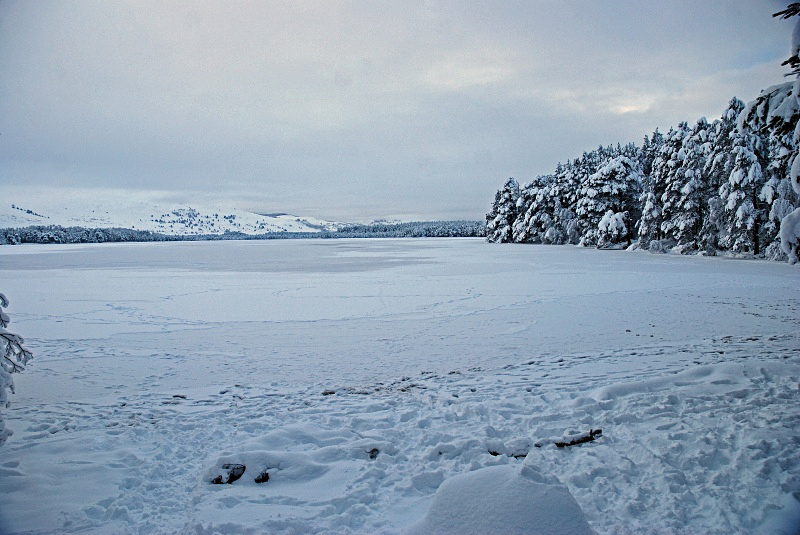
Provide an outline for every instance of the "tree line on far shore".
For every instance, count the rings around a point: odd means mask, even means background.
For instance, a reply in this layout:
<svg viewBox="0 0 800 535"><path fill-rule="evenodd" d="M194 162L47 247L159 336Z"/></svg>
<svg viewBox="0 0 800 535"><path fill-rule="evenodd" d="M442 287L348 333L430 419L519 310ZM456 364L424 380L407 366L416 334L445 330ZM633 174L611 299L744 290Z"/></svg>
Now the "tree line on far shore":
<svg viewBox="0 0 800 535"><path fill-rule="evenodd" d="M50 226L36 226L0 229L0 245L10 245L30 243L43 244L47 243L58 244L89 243L191 241L223 240L307 239L366 238L446 237L485 237L483 223L479 221L424 221L422 222L354 224L344 225L333 231L309 232L270 232L258 234L248 234L236 232L227 232L220 234L190 235L169 235L150 231L122 228L97 228Z"/></svg>

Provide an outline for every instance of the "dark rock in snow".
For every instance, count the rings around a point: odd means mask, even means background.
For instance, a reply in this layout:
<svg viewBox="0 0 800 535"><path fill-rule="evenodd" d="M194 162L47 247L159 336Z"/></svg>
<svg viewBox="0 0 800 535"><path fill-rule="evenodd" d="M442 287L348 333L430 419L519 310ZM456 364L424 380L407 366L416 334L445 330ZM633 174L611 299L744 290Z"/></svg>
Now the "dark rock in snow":
<svg viewBox="0 0 800 535"><path fill-rule="evenodd" d="M230 484L241 478L246 469L246 466L242 464L231 464L227 463L222 465L222 469L225 473L217 476L210 481L214 484Z"/></svg>
<svg viewBox="0 0 800 535"><path fill-rule="evenodd" d="M259 484L264 483L269 481L269 474L267 470L263 470L255 479L255 483Z"/></svg>
<svg viewBox="0 0 800 535"><path fill-rule="evenodd" d="M332 395L336 393L334 390L324 390L322 393L323 397L324 396Z"/></svg>
<svg viewBox="0 0 800 535"><path fill-rule="evenodd" d="M373 460L377 458L380 452L381 451L377 448L373 448L368 452L369 456L369 458Z"/></svg>

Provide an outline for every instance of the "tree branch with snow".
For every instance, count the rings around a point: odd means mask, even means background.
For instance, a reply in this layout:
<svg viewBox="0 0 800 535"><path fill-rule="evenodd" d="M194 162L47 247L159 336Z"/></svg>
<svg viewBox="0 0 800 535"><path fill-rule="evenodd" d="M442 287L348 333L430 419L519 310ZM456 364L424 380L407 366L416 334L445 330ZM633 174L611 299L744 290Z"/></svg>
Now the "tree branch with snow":
<svg viewBox="0 0 800 535"><path fill-rule="evenodd" d="M797 263L800 250L800 207L794 210L781 219L780 231L779 235L782 249L787 255L791 264ZM800 88L800 19L795 24L792 36L791 57L781 64L793 67L790 75L797 75L799 79L795 82L793 94L798 106L800 106L800 98L797 93ZM790 171L790 181L793 190L800 196L800 154L795 154ZM792 3L784 10L772 15L784 19L800 15L800 3ZM793 138L795 145L800 141L800 126L796 126Z"/></svg>
<svg viewBox="0 0 800 535"><path fill-rule="evenodd" d="M786 76L795 75L800 75L800 46L800 23L797 23L793 30L791 48L791 56L781 64L790 66L793 70ZM786 9L773 14L773 17L777 17L783 19L787 19L800 14L800 3L790 3Z"/></svg>
<svg viewBox="0 0 800 535"><path fill-rule="evenodd" d="M9 302L5 295L0 292L0 350L2 354L0 361L0 445L2 445L12 433L11 430L6 429L2 410L9 407L8 392L14 393L14 383L12 374L24 371L24 367L33 356L32 352L24 347L24 338L7 330L10 318L2 309L8 307Z"/></svg>

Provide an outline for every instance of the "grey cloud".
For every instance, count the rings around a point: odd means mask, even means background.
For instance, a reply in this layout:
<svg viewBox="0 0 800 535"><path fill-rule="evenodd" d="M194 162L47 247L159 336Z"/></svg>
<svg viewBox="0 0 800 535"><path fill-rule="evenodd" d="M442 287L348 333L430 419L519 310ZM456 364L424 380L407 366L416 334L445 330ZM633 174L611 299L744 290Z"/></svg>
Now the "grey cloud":
<svg viewBox="0 0 800 535"><path fill-rule="evenodd" d="M84 1L0 2L0 185L14 183L154 190L190 201L203 197L225 198L247 208L344 219L370 217L481 217L495 190L508 175L524 181L600 144L642 140L643 134L703 115L716 117L732 95L751 100L759 89L782 81L780 62L787 53L791 24L769 16L784 5L779 2L521 2L211 2L169 3Z"/></svg>

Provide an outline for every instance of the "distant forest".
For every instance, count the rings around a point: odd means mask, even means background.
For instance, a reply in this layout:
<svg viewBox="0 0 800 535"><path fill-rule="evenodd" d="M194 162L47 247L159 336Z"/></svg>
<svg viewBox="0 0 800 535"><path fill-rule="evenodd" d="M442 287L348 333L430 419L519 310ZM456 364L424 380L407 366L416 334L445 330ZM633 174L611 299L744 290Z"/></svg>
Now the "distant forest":
<svg viewBox="0 0 800 535"><path fill-rule="evenodd" d="M119 228L96 228L49 226L37 226L0 229L0 245L8 245L30 243L55 243L59 244L82 243L186 241L221 240L307 239L366 238L458 237L485 237L485 225L478 221L433 221L428 222L382 223L345 225L334 231L309 232L305 233L287 232L271 232L259 234L247 234L235 232L228 232L221 234L191 235L169 235L148 231Z"/></svg>
<svg viewBox="0 0 800 535"><path fill-rule="evenodd" d="M757 99L746 104L734 97L720 118L710 122L701 117L693 126L684 121L664 134L657 130L639 146L633 144L600 147L557 166L552 174L541 175L522 185L510 177L496 194L485 223L488 242L574 244L604 248L641 248L656 252L715 255L719 253L797 261L800 232L800 151L800 79L766 88ZM784 64L793 67L792 74L800 76L800 43L793 43L792 56ZM800 14L800 2L775 15L785 19Z"/></svg>

